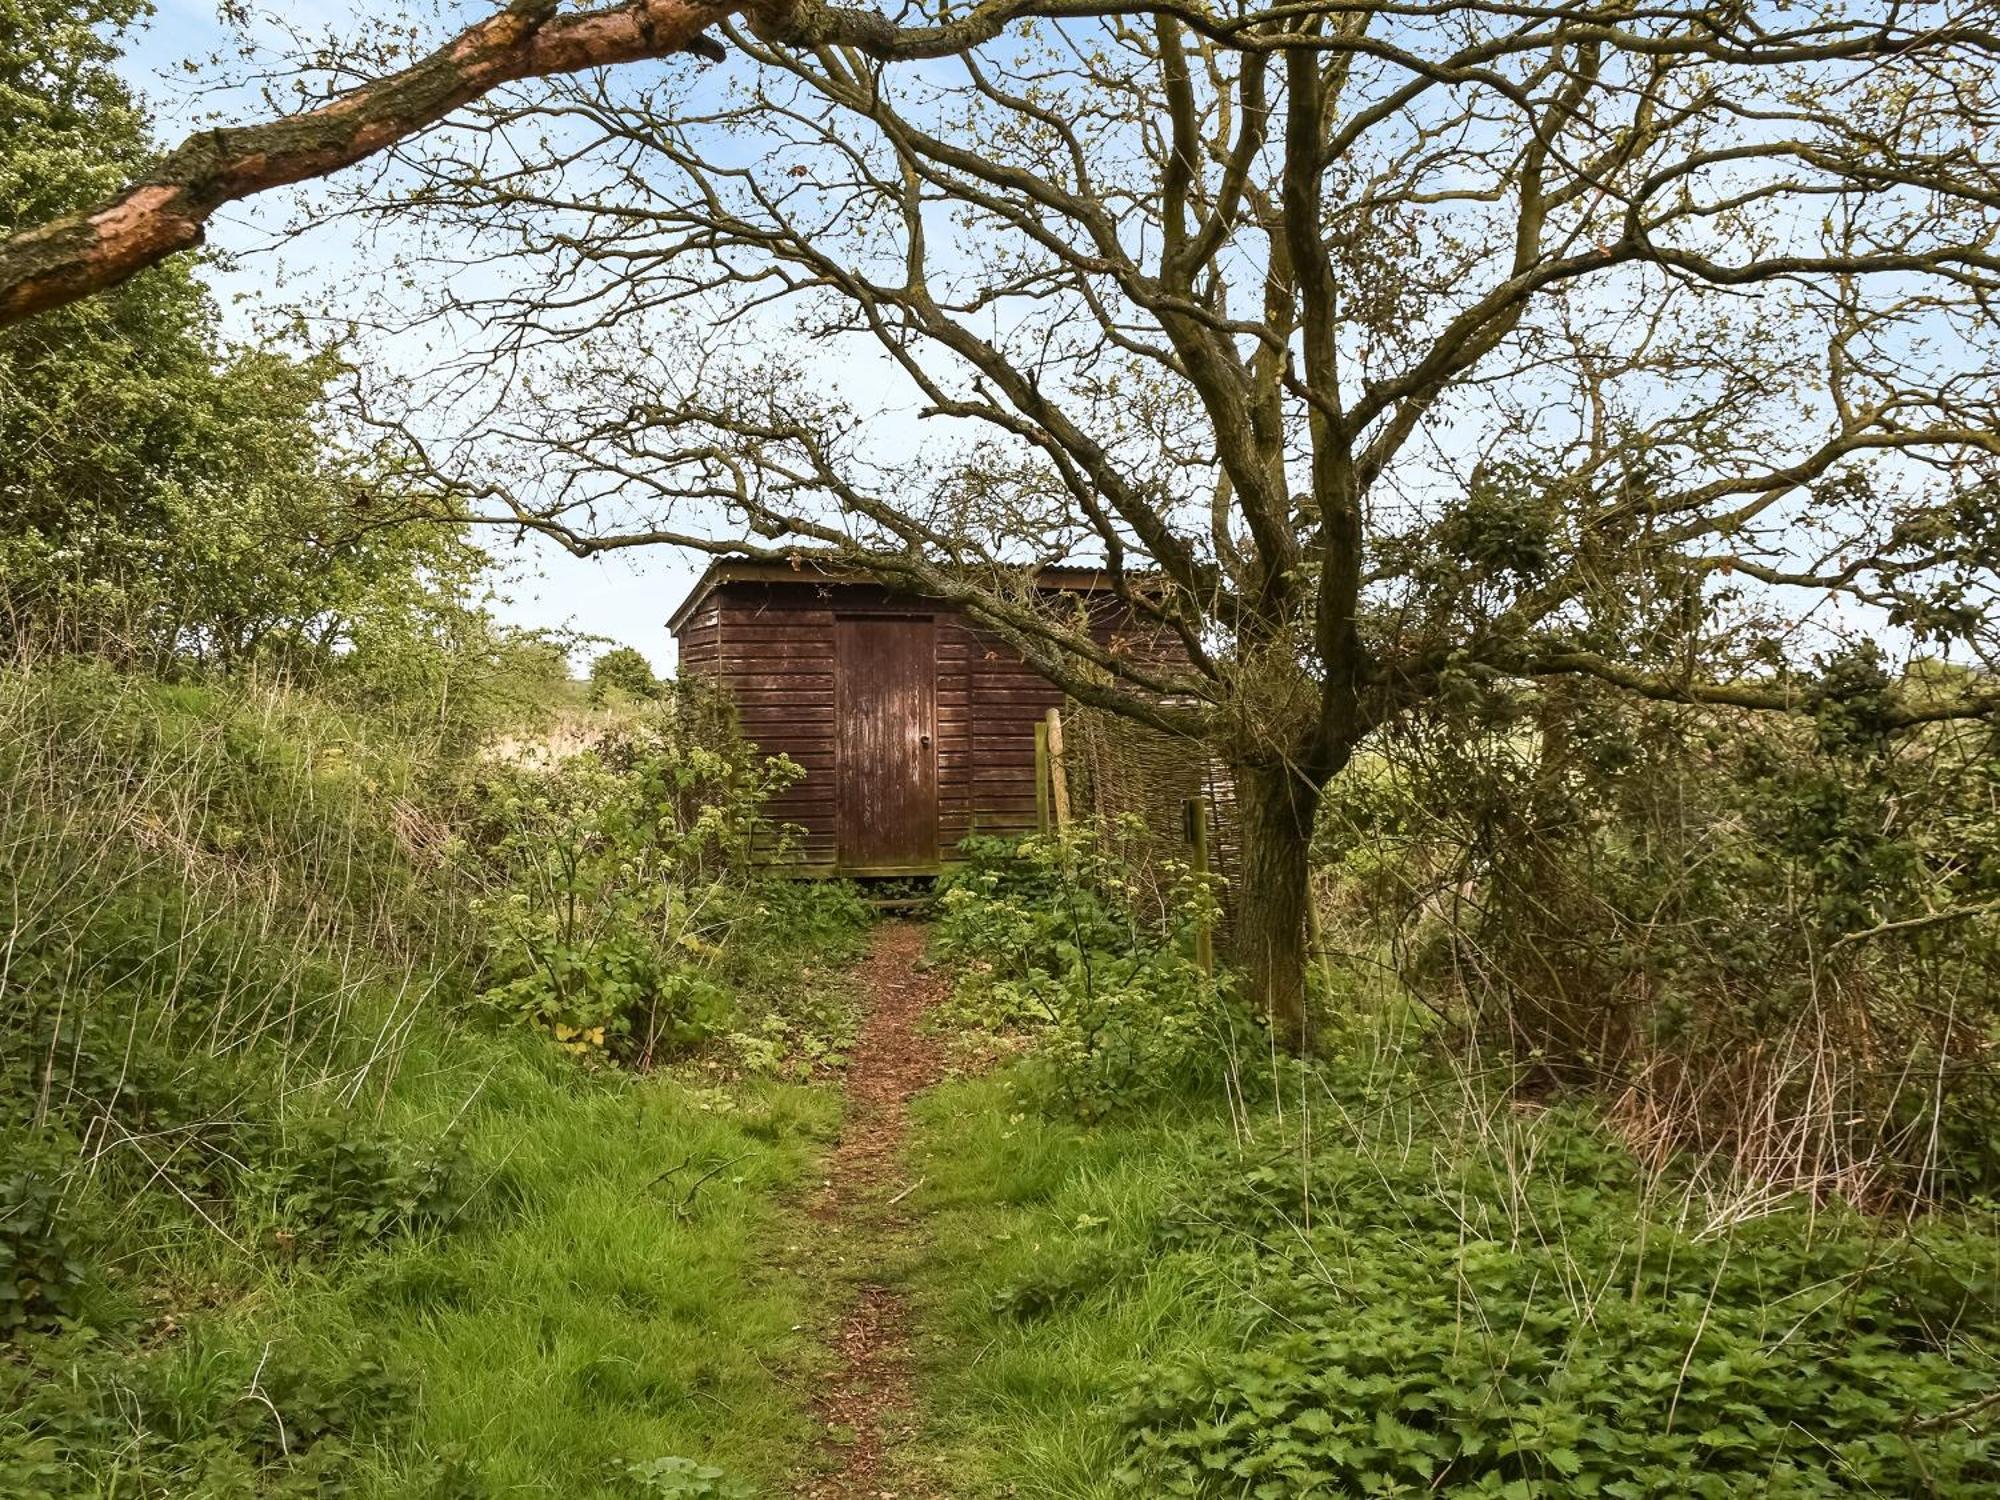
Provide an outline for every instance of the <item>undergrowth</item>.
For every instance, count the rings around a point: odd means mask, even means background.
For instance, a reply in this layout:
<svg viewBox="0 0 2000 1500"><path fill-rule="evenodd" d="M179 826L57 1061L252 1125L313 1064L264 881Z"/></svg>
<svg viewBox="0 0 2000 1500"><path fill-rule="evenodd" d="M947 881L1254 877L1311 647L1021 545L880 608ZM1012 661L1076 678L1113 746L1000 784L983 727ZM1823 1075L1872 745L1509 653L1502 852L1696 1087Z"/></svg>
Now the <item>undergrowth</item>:
<svg viewBox="0 0 2000 1500"><path fill-rule="evenodd" d="M703 985L715 995L711 1025L640 1048L566 1047L560 1020L523 1005L492 904L537 922L544 903L593 892L533 885L491 837L494 771L473 774L398 730L302 694L219 683L164 684L82 663L0 671L0 994L0 1494L29 1497L651 1495L689 1475L719 1494L773 1483L808 1437L788 1372L809 1361L799 1289L761 1271L787 1230L782 1204L834 1123L833 1091L811 1081L853 1024L839 970L858 945L866 910L844 888L776 892L738 866L636 868L588 831L575 847L611 910L641 881L671 880L686 923L657 935L646 992L566 993L606 1014L659 1014L663 997ZM642 758L610 751L531 786L586 791L565 805L609 817L700 763L691 748L655 737ZM725 832L706 783L677 781L692 851Z"/></svg>
<svg viewBox="0 0 2000 1500"><path fill-rule="evenodd" d="M1229 977L1206 972L1195 960L1194 928L1215 918L1213 891L1188 871L1171 894L1172 922L1162 931L1141 925L1119 899L1122 872L1089 831L1081 828L1014 841L975 837L960 847L965 861L942 882L934 950L960 974L940 1022L954 1028L1015 1033L1034 1041L1026 1072L1041 1094L1080 1118L1100 1117L1167 1098L1218 1097L1264 1067L1265 1033L1232 994Z"/></svg>
<svg viewBox="0 0 2000 1500"><path fill-rule="evenodd" d="M2000 1220L1991 1202L1914 1221L1874 1219L1795 1195L1729 1196L1638 1162L1586 1109L1524 1106L1476 1059L1444 1057L1387 1005L1350 1025L1316 1062L1252 1079L1219 1102L1155 1080L1081 1113L1045 1085L1046 1057L950 1085L920 1105L919 1159L938 1244L917 1278L930 1349L932 1429L964 1494L1237 1496L1984 1496L2000 1483ZM1004 897L980 922L1011 926L1022 916ZM1016 950L997 946L983 956L999 972Z"/></svg>

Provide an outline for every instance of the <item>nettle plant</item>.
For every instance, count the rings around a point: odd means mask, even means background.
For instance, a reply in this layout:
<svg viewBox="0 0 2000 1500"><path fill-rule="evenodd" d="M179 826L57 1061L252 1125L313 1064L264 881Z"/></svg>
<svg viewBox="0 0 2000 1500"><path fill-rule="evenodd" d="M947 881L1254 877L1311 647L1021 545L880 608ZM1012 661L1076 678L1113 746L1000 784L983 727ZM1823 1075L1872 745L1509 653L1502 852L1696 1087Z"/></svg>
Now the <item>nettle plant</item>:
<svg viewBox="0 0 2000 1500"><path fill-rule="evenodd" d="M1035 1067L1054 1095L1078 1116L1095 1118L1160 1099L1203 1093L1221 1083L1244 1054L1261 1055L1257 1024L1234 1000L1229 976L1207 973L1193 958L1193 932L1218 917L1215 881L1186 868L1164 872L1166 920L1157 927L1134 916L1130 876L1086 828L1020 840L974 839L962 846L969 862L951 877L941 897L937 952L963 966L954 999L960 1014L987 1026L1036 1031Z"/></svg>
<svg viewBox="0 0 2000 1500"><path fill-rule="evenodd" d="M1225 1350L1168 1358L1137 1374L1116 1405L1127 1449L1117 1481L1130 1492L1202 1500L1315 1496L1601 1496L1627 1500L1988 1495L2000 1479L2000 1438L1992 1427L1996 1287L1991 1219L1930 1222L1903 1236L1804 1199L1744 1218L1686 1218L1671 1194L1655 1198L1623 1145L1577 1110L1522 1115L1471 1092L1456 1119L1451 1084L1417 1072L1388 1087L1365 1072L1336 1084L1313 1136L1289 1127L1223 1146L1187 1180L1147 1250L1152 1263L1179 1256L1237 1293L1241 1321Z"/></svg>
<svg viewBox="0 0 2000 1500"><path fill-rule="evenodd" d="M20 1138L0 1140L10 1163L0 1175L0 1340L24 1330L57 1326L80 1311L79 1294L88 1270L63 1215L60 1170L52 1160L43 1159Z"/></svg>
<svg viewBox="0 0 2000 1500"><path fill-rule="evenodd" d="M767 799L803 773L787 758L758 758L739 741L696 734L670 705L607 734L592 749L551 766L495 768L481 789L486 820L477 840L490 889L477 906L487 925L489 968L483 999L546 1030L568 1051L642 1066L714 1034L725 1018L727 995L709 976L741 914L756 856L782 858L787 833L762 815Z"/></svg>

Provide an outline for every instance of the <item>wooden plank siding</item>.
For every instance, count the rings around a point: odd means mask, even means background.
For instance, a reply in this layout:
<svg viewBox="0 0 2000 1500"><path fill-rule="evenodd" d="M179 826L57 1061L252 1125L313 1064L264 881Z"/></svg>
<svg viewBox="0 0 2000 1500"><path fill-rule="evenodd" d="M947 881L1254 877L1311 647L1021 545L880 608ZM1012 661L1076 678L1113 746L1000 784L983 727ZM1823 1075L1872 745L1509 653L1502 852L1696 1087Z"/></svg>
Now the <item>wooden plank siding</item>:
<svg viewBox="0 0 2000 1500"><path fill-rule="evenodd" d="M745 737L766 754L784 754L802 765L807 775L770 804L770 816L805 829L794 855L806 873L836 873L853 866L840 849L840 622L843 617L900 617L933 623L935 665L934 705L936 832L939 864L952 861L958 844L971 833L1009 834L1031 829L1035 823L1034 725L1064 698L1059 689L1027 668L1009 646L978 630L948 606L891 592L876 585L806 577L798 581L725 580L711 585L679 619L676 631L683 672L709 678L729 691Z"/></svg>

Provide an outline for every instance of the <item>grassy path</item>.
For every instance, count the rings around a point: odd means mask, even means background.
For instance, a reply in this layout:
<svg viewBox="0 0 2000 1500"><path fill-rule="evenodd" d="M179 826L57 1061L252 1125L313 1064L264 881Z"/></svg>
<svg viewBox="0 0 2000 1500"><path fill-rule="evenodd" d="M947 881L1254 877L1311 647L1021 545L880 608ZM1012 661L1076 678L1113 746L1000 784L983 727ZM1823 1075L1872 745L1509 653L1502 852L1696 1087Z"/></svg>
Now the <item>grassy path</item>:
<svg viewBox="0 0 2000 1500"><path fill-rule="evenodd" d="M907 1207L914 1184L904 1177L910 1100L942 1075L939 1049L918 1025L927 1009L941 997L943 984L917 966L925 945L925 928L910 922L889 922L876 928L869 955L855 976L867 1012L847 1073L845 1119L811 1212L821 1229L817 1253L819 1272L839 1278L848 1299L832 1337L835 1364L813 1404L825 1435L816 1471L801 1477L794 1490L800 1500L845 1500L893 1493L906 1500L925 1494L907 1452L915 1421L911 1387L910 1313L901 1282L913 1212Z"/></svg>

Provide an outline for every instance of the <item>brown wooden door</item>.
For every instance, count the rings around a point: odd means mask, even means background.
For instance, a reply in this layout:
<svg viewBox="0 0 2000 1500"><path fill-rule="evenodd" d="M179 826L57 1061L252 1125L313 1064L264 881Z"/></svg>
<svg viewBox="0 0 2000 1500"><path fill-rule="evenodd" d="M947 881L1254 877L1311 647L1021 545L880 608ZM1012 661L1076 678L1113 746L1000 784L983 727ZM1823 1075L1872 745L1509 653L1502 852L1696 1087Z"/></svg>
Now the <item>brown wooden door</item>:
<svg viewBox="0 0 2000 1500"><path fill-rule="evenodd" d="M929 617L854 616L836 619L838 764L837 822L840 867L855 872L925 870L936 866L938 821L935 737L935 628Z"/></svg>

